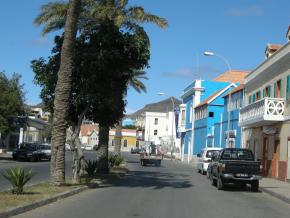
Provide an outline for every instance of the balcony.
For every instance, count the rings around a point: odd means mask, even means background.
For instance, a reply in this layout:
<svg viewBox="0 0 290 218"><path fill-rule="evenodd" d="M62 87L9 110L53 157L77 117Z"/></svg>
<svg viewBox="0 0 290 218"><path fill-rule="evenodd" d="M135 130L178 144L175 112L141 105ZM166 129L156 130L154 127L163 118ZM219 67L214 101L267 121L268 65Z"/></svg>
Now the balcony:
<svg viewBox="0 0 290 218"><path fill-rule="evenodd" d="M254 103L248 105L242 108L241 108L240 112L239 121L239 125L243 127L248 127L257 126L268 125L272 124L276 122L280 122L284 120L285 100L286 99L280 98L272 98L266 97Z"/></svg>
<svg viewBox="0 0 290 218"><path fill-rule="evenodd" d="M182 122L178 128L177 132L186 132L185 124L185 120L183 121Z"/></svg>

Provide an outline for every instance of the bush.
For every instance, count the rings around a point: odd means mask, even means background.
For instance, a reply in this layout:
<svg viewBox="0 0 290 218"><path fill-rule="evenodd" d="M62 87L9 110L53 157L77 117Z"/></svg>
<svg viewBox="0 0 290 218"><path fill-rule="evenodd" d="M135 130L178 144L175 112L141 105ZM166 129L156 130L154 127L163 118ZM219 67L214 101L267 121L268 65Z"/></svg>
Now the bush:
<svg viewBox="0 0 290 218"><path fill-rule="evenodd" d="M109 154L109 161L110 167L115 167L120 165L124 160L125 159L121 156L117 154Z"/></svg>
<svg viewBox="0 0 290 218"><path fill-rule="evenodd" d="M16 168L9 169L4 173L2 173L3 177L7 179L11 184L12 186L12 193L15 194L23 194L23 191L24 185L36 174L32 172L32 169L31 169L26 173L23 168L24 167L18 167Z"/></svg>
<svg viewBox="0 0 290 218"><path fill-rule="evenodd" d="M90 161L86 161L85 171L86 171L89 177L92 177L96 174L98 166L97 161L98 160L92 160L94 161L88 160Z"/></svg>

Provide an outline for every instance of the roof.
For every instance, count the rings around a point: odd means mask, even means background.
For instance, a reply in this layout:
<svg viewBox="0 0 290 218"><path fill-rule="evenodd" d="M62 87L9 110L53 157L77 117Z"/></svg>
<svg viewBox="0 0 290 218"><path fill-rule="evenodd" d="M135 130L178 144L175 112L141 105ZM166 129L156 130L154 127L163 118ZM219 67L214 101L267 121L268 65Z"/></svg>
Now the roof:
<svg viewBox="0 0 290 218"><path fill-rule="evenodd" d="M234 70L230 70L232 71L227 71L224 73L213 79L213 81L225 82L229 82L236 83L236 82L244 84L244 79L248 73L247 71L242 71Z"/></svg>
<svg viewBox="0 0 290 218"><path fill-rule="evenodd" d="M81 136L87 136L91 134L94 130L97 132L98 132L98 127L97 125L85 124L83 125L81 125Z"/></svg>
<svg viewBox="0 0 290 218"><path fill-rule="evenodd" d="M244 84L242 84L240 85L234 89L230 92L223 96L224 97L228 96L229 95L237 92L241 90L243 90L244 86Z"/></svg>
<svg viewBox="0 0 290 218"><path fill-rule="evenodd" d="M219 95L221 91L222 92L224 89L225 88L221 89L211 95L202 102L195 107L196 108L200 107L204 105L207 105L209 103Z"/></svg>
<svg viewBox="0 0 290 218"><path fill-rule="evenodd" d="M268 43L266 48L265 53L270 50L271 52L275 52L276 51L282 47L282 45L278 44L270 44Z"/></svg>

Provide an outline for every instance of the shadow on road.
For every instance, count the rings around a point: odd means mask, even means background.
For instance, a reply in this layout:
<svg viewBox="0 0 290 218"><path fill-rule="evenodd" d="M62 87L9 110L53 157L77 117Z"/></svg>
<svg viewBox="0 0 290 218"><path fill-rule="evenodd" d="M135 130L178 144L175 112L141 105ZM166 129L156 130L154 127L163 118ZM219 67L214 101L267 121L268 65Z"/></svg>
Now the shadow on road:
<svg viewBox="0 0 290 218"><path fill-rule="evenodd" d="M158 172L136 171L130 171L129 173L122 176L110 175L107 176L102 178L103 182L103 185L101 185L101 188L109 187L113 186L122 187L133 187L131 188L140 187L151 187L154 189L160 189L169 187L170 188L174 188L179 189L193 187L190 180L186 179L187 175L179 174L174 174L166 172L167 173Z"/></svg>

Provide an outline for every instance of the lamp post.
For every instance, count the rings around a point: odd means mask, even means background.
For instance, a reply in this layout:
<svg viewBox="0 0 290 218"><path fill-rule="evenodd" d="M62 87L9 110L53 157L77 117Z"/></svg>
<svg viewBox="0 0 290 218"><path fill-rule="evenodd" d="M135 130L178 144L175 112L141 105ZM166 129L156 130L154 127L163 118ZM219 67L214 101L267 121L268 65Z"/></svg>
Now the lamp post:
<svg viewBox="0 0 290 218"><path fill-rule="evenodd" d="M172 121L171 136L171 147L170 145L171 158L172 160L172 156L174 155L172 155L174 147L174 116L175 118L174 113L175 106L174 101L172 96L170 96L170 97L172 104L172 113L173 111L172 117ZM166 93L160 92L159 91L158 95L165 95L169 96Z"/></svg>
<svg viewBox="0 0 290 218"><path fill-rule="evenodd" d="M231 67L228 60L224 57L220 55L213 52L207 51L205 51L204 54L206 56L215 56L223 60L227 66L227 67L229 71L230 73L231 71ZM227 147L231 147L229 145L229 139L230 123L230 108L231 98L231 94L229 91L228 109L227 107L228 116L227 131L228 129L227 136ZM232 84L232 81L231 82Z"/></svg>

